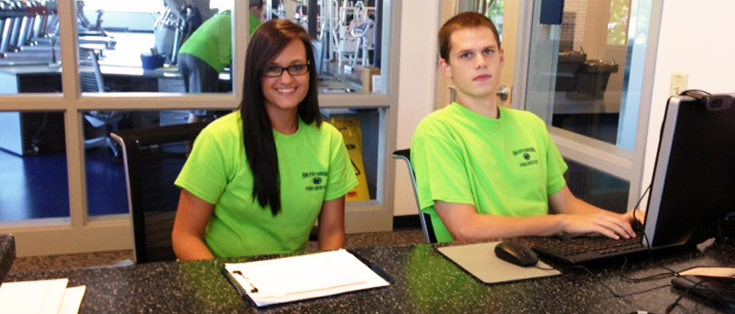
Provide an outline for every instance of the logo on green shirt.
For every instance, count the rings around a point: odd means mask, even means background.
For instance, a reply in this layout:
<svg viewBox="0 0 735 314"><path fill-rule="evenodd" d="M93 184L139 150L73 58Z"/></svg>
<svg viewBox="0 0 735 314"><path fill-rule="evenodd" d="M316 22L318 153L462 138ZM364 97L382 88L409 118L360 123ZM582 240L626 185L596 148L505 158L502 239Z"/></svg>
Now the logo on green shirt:
<svg viewBox="0 0 735 314"><path fill-rule="evenodd" d="M307 191L317 191L326 189L323 184L325 180L324 178L328 176L328 172L324 171L320 172L302 172L302 178L307 179L311 178L311 186L307 182L305 189Z"/></svg>
<svg viewBox="0 0 735 314"><path fill-rule="evenodd" d="M513 156L516 157L520 155L524 159L519 164L520 167L526 167L532 165L538 164L538 159L533 157L532 153L536 154L536 149L533 147L529 147L527 148L519 149L512 152Z"/></svg>

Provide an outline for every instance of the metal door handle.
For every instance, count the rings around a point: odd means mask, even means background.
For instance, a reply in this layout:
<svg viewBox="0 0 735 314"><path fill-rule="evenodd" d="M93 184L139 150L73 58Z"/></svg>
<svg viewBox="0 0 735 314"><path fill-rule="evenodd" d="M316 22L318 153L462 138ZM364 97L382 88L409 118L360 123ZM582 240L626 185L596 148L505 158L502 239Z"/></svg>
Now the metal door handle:
<svg viewBox="0 0 735 314"><path fill-rule="evenodd" d="M509 87L508 89L505 85L501 85L499 89L500 89L496 94L498 97L499 95L500 100L505 101L508 99L509 95Z"/></svg>

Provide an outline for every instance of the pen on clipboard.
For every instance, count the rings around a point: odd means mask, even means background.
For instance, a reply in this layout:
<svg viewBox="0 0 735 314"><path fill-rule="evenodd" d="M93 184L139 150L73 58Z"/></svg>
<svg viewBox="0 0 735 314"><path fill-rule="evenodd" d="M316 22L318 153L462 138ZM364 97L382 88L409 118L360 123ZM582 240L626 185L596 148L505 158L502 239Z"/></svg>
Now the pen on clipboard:
<svg viewBox="0 0 735 314"><path fill-rule="evenodd" d="M258 291L257 287L256 287L250 282L249 278L244 275L241 271L237 270L236 270L231 273L235 274L240 275L251 287L250 293L257 293Z"/></svg>

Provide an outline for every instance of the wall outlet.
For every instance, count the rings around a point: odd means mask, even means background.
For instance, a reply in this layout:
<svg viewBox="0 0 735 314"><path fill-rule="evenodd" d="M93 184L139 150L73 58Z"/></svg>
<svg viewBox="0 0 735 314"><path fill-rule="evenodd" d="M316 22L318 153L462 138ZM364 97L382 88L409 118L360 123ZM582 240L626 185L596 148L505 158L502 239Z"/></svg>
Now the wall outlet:
<svg viewBox="0 0 735 314"><path fill-rule="evenodd" d="M679 95L679 94L687 89L688 78L688 74L686 73L672 73L670 89L670 96L673 95Z"/></svg>

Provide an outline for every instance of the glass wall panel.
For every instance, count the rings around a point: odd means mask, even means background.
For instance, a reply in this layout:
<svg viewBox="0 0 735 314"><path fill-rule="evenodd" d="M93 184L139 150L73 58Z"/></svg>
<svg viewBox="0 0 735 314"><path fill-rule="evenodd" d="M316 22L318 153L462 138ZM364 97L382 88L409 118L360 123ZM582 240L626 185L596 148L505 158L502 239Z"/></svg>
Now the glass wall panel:
<svg viewBox="0 0 735 314"><path fill-rule="evenodd" d="M110 136L110 132L120 129L128 129L132 127L132 112L114 111L89 111L83 113L85 160L85 168L87 188L88 214L92 216L111 214L124 214L128 212L126 177L121 148ZM155 116L151 114L155 118L148 118L147 123L151 126L156 123ZM137 118L142 121L145 116L141 115Z"/></svg>
<svg viewBox="0 0 735 314"><path fill-rule="evenodd" d="M324 120L335 126L342 134L348 151L350 155L355 173L358 178L359 186L347 195L347 202L354 202L374 200L378 199L377 190L379 179L377 174L382 173L378 165L381 140L381 130L384 126L385 109L371 108L373 109L321 109Z"/></svg>
<svg viewBox="0 0 735 314"><path fill-rule="evenodd" d="M630 182L610 175L595 169L567 159L566 161L569 167L569 169L565 175L567 182L569 188L575 196L591 204L607 210L619 213L623 213L627 211L628 193L630 186Z"/></svg>
<svg viewBox="0 0 735 314"><path fill-rule="evenodd" d="M551 125L631 150L634 149L644 61L651 1L610 0L606 1L568 0L564 6L561 21L534 22L532 34L530 70L527 95L527 108L537 113Z"/></svg>
<svg viewBox="0 0 735 314"><path fill-rule="evenodd" d="M87 186L88 216L97 216L129 213L129 209L126 180L123 158L123 151L119 144L110 138L109 134L118 130L124 130L189 123L190 115L190 110L164 110L160 111L87 111L82 114L84 119L85 165ZM151 163L140 161L150 172L168 169L167 182L161 184L173 185L173 179L178 172L188 147L184 145L172 145L172 147L160 147L171 152L171 160L164 159L151 161ZM212 120L231 111L228 110L209 110Z"/></svg>
<svg viewBox="0 0 735 314"><path fill-rule="evenodd" d="M119 2L100 0L76 1L82 92L122 92L231 93L232 34L231 27L234 18L231 14L233 1L166 0L162 1L138 0Z"/></svg>
<svg viewBox="0 0 735 314"><path fill-rule="evenodd" d="M55 1L29 1L11 0L0 2L0 94L37 93L56 93L61 92L61 69L57 66L61 56L58 35L58 24L59 20Z"/></svg>
<svg viewBox="0 0 735 314"><path fill-rule="evenodd" d="M69 217L69 192L65 144L64 117L62 112L0 112L0 223L45 218Z"/></svg>
<svg viewBox="0 0 735 314"><path fill-rule="evenodd" d="M59 64L61 56L58 29L58 20L57 7L55 1L31 1L12 0L0 2L0 94L37 93L61 93L61 71Z"/></svg>
<svg viewBox="0 0 735 314"><path fill-rule="evenodd" d="M180 115L178 119L173 118L174 124L185 123L189 111L144 111L120 112L88 111L83 113L84 123L88 211L90 216L96 216L128 213L129 209L127 197L126 177L121 147L109 138L109 133L117 130L141 128L170 123L172 116ZM322 109L323 120L332 124L340 130L345 140L360 186L348 195L348 201L353 202L377 200L378 175L379 171L378 158L381 139L381 127L384 127L385 109ZM181 156L185 156L187 145L174 145L176 146L158 148L170 151L171 160L164 159L156 160L146 165L150 171L158 171L165 168L169 173L178 172L169 168L181 166ZM159 183L172 185L175 175L168 175L169 182Z"/></svg>
<svg viewBox="0 0 735 314"><path fill-rule="evenodd" d="M320 77L320 93L386 93L386 80L380 77L381 73L387 71L386 62L388 56L382 53L382 47L390 44L384 37L389 31L384 22L383 0L331 1L303 0L299 1L287 0L264 0L265 7L262 11L255 10L251 5L252 18L258 14L262 14L264 20L281 19L289 19L302 25L311 35L317 61L316 67ZM318 7L310 12L310 7Z"/></svg>

